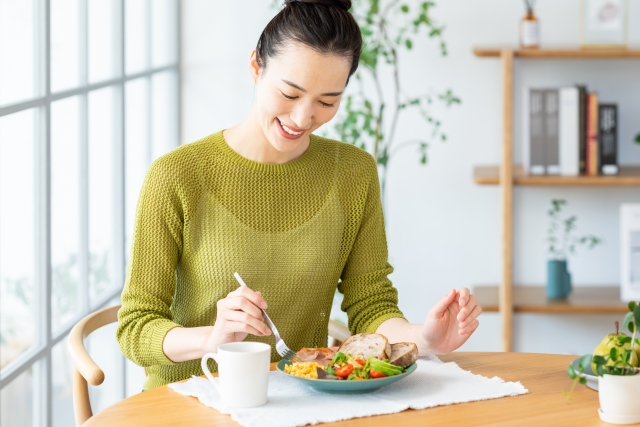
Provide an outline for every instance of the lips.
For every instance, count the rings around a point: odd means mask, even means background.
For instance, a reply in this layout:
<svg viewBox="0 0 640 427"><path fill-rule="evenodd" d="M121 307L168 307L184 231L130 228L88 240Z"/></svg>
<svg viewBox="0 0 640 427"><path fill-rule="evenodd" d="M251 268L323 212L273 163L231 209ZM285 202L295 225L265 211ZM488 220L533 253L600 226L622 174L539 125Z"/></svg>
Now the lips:
<svg viewBox="0 0 640 427"><path fill-rule="evenodd" d="M288 132L284 129L282 124L278 118L276 118L277 126L278 129L280 134L285 138L290 140L294 140L300 138L303 134L304 136L305 131L304 129L294 128L287 126L290 130L296 132L300 132L300 134L294 135Z"/></svg>

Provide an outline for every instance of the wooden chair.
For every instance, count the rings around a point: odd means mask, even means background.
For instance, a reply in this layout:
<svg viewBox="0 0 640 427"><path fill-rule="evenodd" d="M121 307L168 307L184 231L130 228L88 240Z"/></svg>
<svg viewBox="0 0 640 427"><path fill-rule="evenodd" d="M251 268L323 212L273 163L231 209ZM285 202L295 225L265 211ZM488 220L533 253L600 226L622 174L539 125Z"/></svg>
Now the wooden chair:
<svg viewBox="0 0 640 427"><path fill-rule="evenodd" d="M88 384L95 386L102 384L105 377L104 373L90 357L84 345L84 340L93 332L101 327L117 321L117 313L121 306L115 305L95 312L85 317L72 328L68 340L68 350L74 365L73 396L74 415L77 427L79 427L93 416L88 389ZM330 346L338 345L350 335L349 328L330 319L328 330Z"/></svg>
<svg viewBox="0 0 640 427"><path fill-rule="evenodd" d="M73 392L73 400L74 414L77 427L81 426L85 422L93 415L90 403L88 388L88 383L94 386L97 386L103 383L105 377L104 373L91 358L86 350L84 343L84 339L90 334L101 327L111 323L117 322L117 315L120 305L117 305L100 310L88 315L75 325L71 331L68 340L68 350L74 365Z"/></svg>

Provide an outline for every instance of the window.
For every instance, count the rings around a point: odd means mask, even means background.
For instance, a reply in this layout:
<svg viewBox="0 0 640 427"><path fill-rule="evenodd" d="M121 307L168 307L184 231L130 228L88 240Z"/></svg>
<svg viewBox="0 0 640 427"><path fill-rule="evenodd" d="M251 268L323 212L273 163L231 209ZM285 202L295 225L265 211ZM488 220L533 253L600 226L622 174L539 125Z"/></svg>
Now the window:
<svg viewBox="0 0 640 427"><path fill-rule="evenodd" d="M118 303L123 286L137 199L146 170L155 158L178 146L179 0L0 0L0 236L0 425L68 426L73 417L71 397L72 367L66 349L66 337L75 323L94 310ZM139 382L140 374L119 352L112 325L86 343L99 365L102 359L107 379L104 388L92 391L95 412L142 388L124 377L127 372Z"/></svg>

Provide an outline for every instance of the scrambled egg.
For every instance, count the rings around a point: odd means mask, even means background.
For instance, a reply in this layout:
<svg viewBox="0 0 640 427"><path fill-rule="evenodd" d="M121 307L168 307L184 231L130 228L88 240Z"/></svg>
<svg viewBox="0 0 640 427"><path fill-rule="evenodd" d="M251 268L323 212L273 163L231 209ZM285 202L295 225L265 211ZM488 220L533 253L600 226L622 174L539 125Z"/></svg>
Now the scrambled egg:
<svg viewBox="0 0 640 427"><path fill-rule="evenodd" d="M315 362L297 362L290 365L285 365L284 370L288 373L292 375L301 377L305 378L318 379L316 367L320 366Z"/></svg>

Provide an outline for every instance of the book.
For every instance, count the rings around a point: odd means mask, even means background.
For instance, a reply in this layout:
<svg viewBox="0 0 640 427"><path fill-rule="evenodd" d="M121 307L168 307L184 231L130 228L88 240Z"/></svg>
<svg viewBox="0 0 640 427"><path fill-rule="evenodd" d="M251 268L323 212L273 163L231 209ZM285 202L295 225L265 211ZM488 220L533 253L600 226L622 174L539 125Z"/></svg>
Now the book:
<svg viewBox="0 0 640 427"><path fill-rule="evenodd" d="M587 115L586 126L587 130L586 135L587 140L586 149L586 175L597 175L599 170L598 163L598 93L589 93L587 96Z"/></svg>
<svg viewBox="0 0 640 427"><path fill-rule="evenodd" d="M599 124L598 128L599 134L599 164L601 173L607 175L614 175L618 173L617 156L617 104L600 104L598 114Z"/></svg>
<svg viewBox="0 0 640 427"><path fill-rule="evenodd" d="M584 174L586 171L586 162L585 158L586 154L586 114L587 90L585 85L577 85L579 92L579 170L580 174Z"/></svg>
<svg viewBox="0 0 640 427"><path fill-rule="evenodd" d="M535 175L543 175L545 171L544 138L543 91L539 89L527 88L525 87L524 91L523 128L523 168L525 173Z"/></svg>
<svg viewBox="0 0 640 427"><path fill-rule="evenodd" d="M547 174L560 174L559 153L559 89L546 89L544 93L544 146L543 150L545 163L545 169Z"/></svg>
<svg viewBox="0 0 640 427"><path fill-rule="evenodd" d="M559 174L568 176L579 175L580 171L580 137L579 133L580 119L580 92L578 87L564 87L559 90L559 129L558 133L559 149Z"/></svg>

